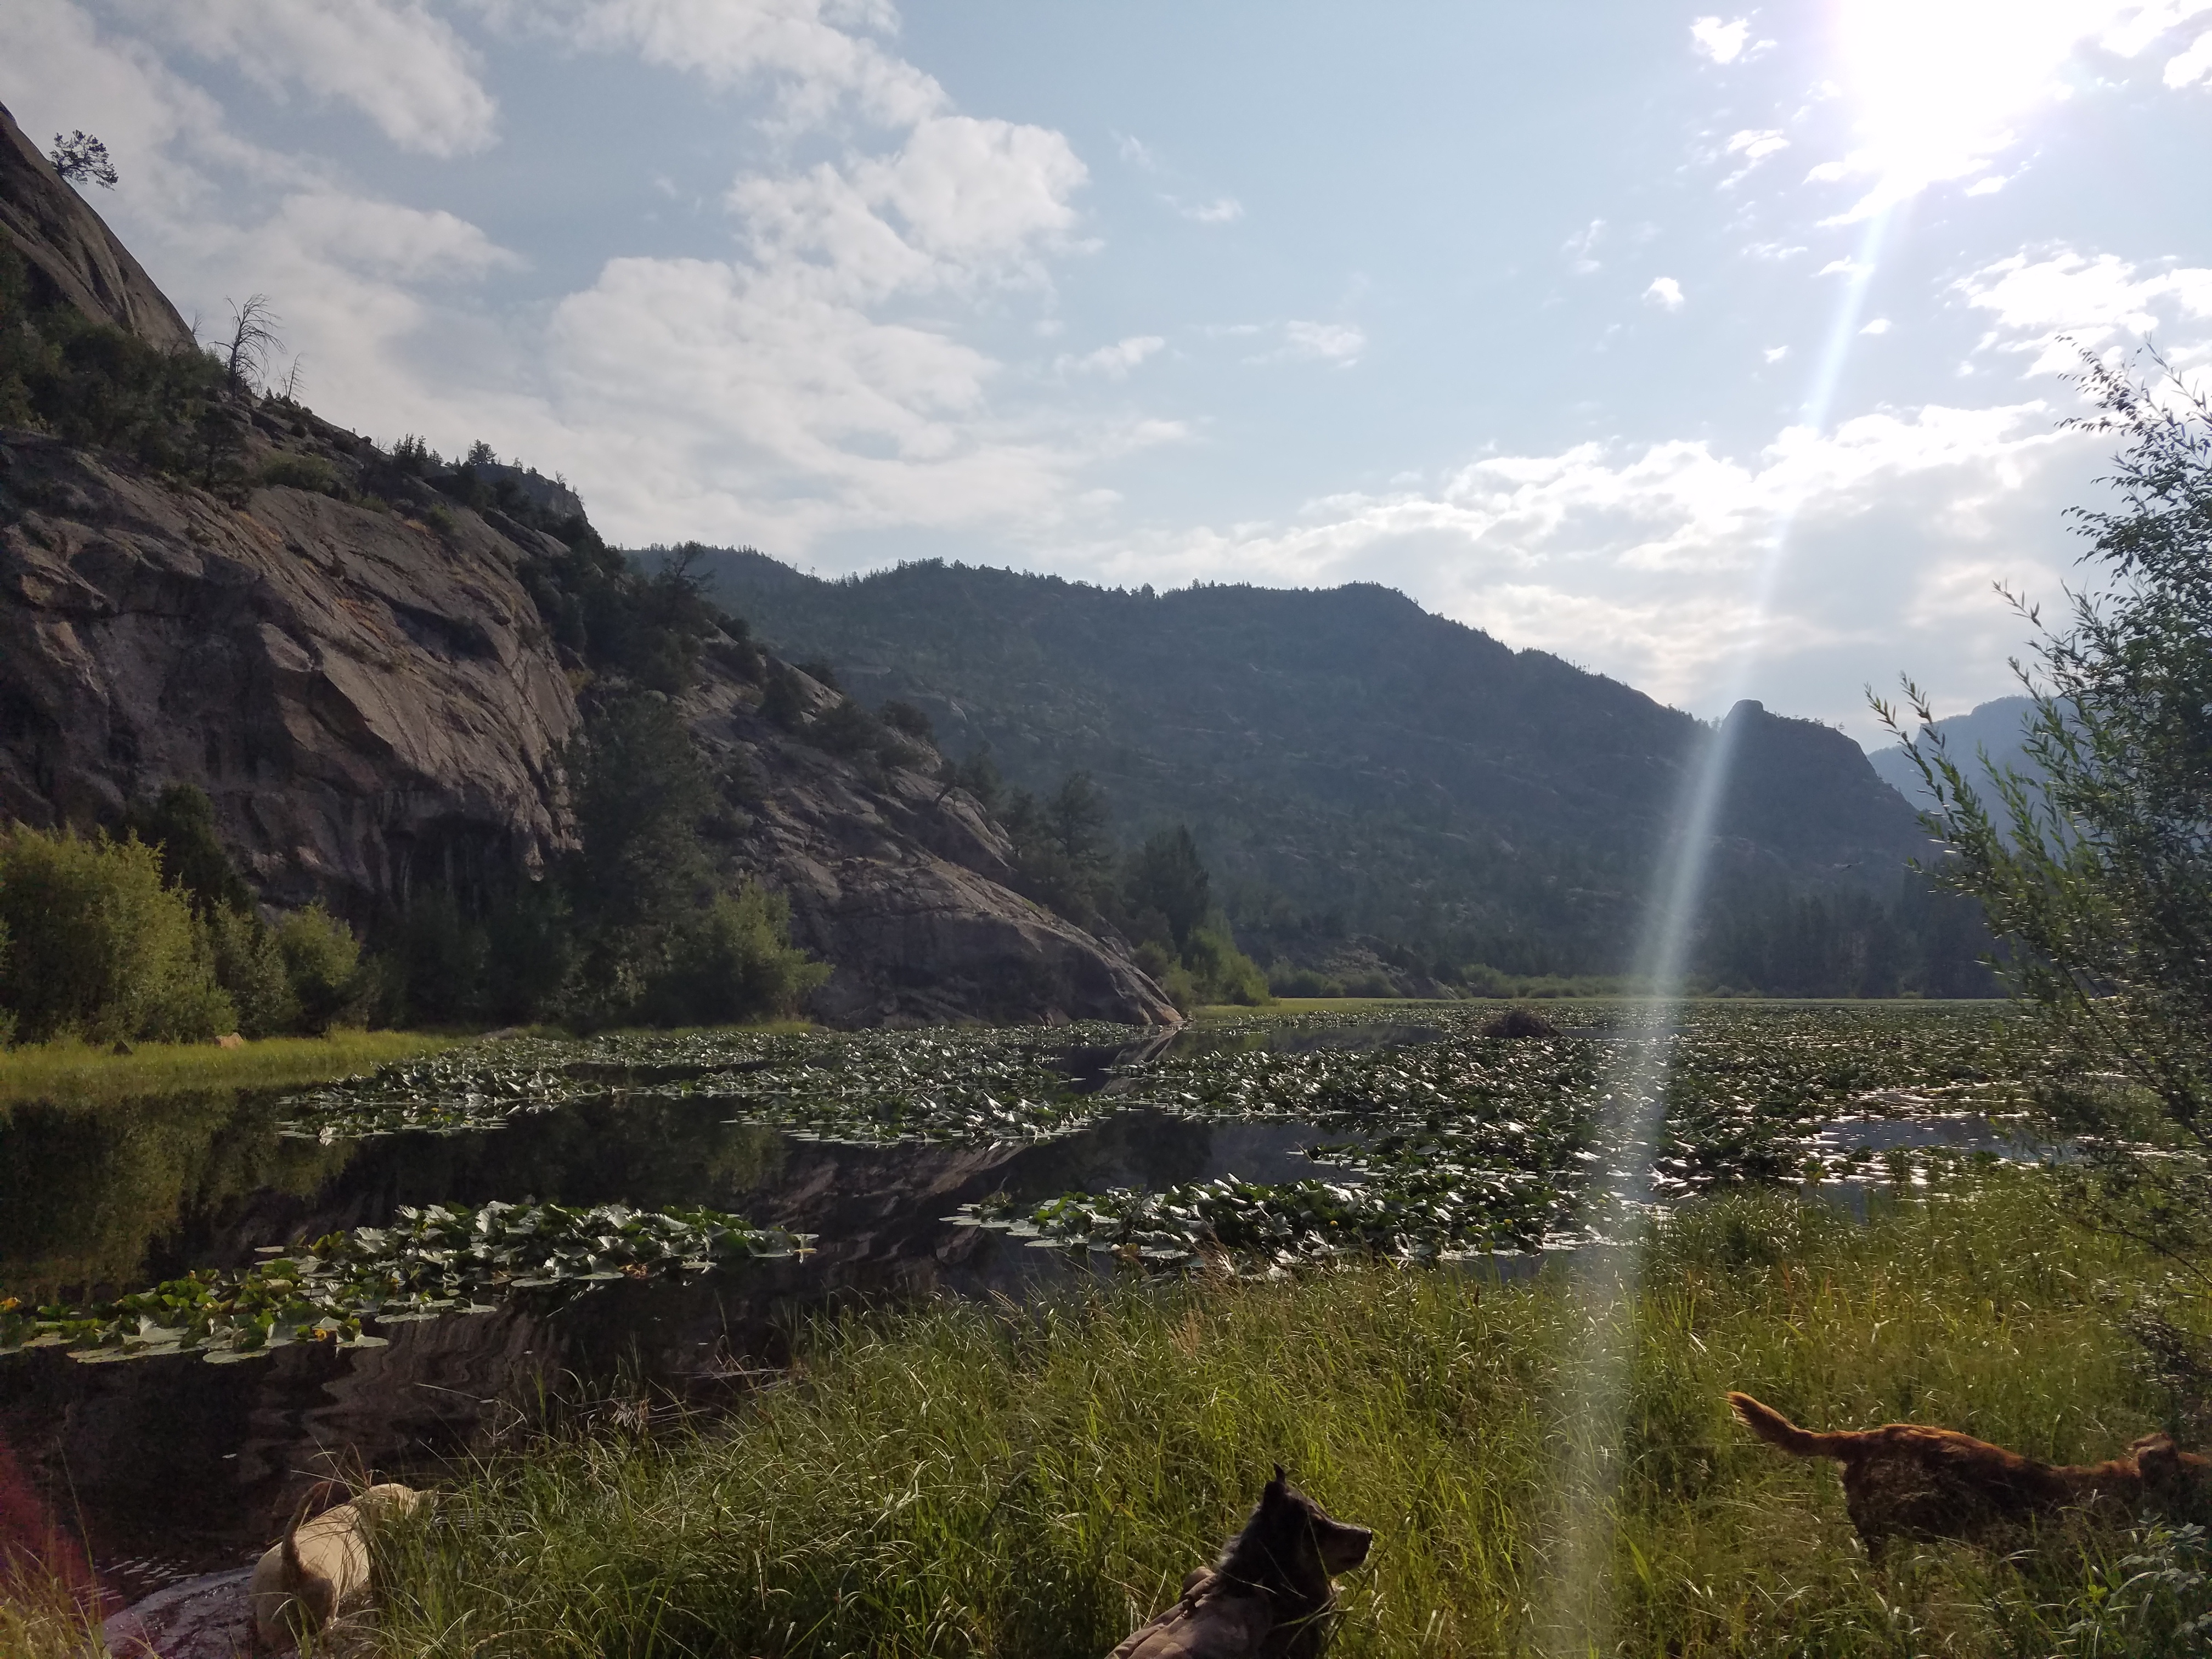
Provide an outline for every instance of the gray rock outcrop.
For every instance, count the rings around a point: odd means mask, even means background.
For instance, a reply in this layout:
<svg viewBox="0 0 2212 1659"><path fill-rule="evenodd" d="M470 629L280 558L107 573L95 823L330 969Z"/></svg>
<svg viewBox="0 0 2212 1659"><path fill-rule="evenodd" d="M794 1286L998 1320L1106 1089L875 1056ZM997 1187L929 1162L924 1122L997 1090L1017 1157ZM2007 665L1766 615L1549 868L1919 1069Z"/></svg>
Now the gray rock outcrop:
<svg viewBox="0 0 2212 1659"><path fill-rule="evenodd" d="M111 324L153 345L170 349L192 347L191 330L153 281L95 212L59 176L51 162L0 105L0 236L26 259L34 281L93 319Z"/></svg>
<svg viewBox="0 0 2212 1659"><path fill-rule="evenodd" d="M128 804L174 781L204 788L233 849L263 896L285 905L325 896L358 918L405 897L424 878L451 880L488 863L540 865L567 837L556 809L559 752L578 719L573 696L514 568L521 550L472 514L446 514L442 526L295 488L254 489L240 507L50 439L12 431L0 441L0 817L44 825L112 823Z"/></svg>
<svg viewBox="0 0 2212 1659"><path fill-rule="evenodd" d="M499 871L541 866L570 844L560 758L580 720L568 675L518 572L525 558L560 544L507 519L426 500L406 505L289 487L252 489L240 505L37 434L0 431L0 818L91 828L174 781L205 789L226 841L264 898L289 907L319 896L360 921L402 910L422 885L488 886ZM757 687L711 663L686 709L704 749L750 768L757 793L732 852L736 864L792 900L795 939L833 966L815 1011L839 1025L951 1019L1175 1021L1175 1012L1127 955L1012 891L1005 835L962 793L945 791L922 770L838 758L765 720ZM322 463L343 492L362 441L307 417L264 418L251 438L249 474L276 452Z"/></svg>
<svg viewBox="0 0 2212 1659"><path fill-rule="evenodd" d="M735 678L712 672L686 704L696 739L726 768L734 761L758 782L738 860L792 901L794 939L834 966L833 978L815 997L816 1012L836 1024L913 1024L957 1018L1110 1019L1171 1024L1178 1016L1127 954L1008 890L1012 854L1003 830L964 793L942 787L927 768L854 765L778 729L759 713L760 692ZM826 710L835 697L799 676L817 708Z"/></svg>
<svg viewBox="0 0 2212 1659"><path fill-rule="evenodd" d="M495 462L468 472L479 512L433 489L418 457L398 460L286 401L247 396L209 410L225 448L200 469L215 493L125 456L29 431L0 430L0 823L112 828L131 805L176 782L198 786L214 803L219 832L262 898L285 908L320 898L359 923L402 915L425 886L485 895L574 846L561 760L577 728L583 660L555 643L526 579L533 558L560 559L564 543L485 503L487 491L534 523L564 522L583 505L563 483ZM796 939L833 966L817 1011L840 1024L972 1018L1173 1024L1176 1012L1118 945L1091 937L1011 890L1004 834L969 801L907 765L834 756L762 720L750 651L726 638L688 712L702 744L749 768L758 787L727 861L791 898ZM191 349L191 331L100 218L0 109L0 232L32 268L34 308L59 302L159 346Z"/></svg>

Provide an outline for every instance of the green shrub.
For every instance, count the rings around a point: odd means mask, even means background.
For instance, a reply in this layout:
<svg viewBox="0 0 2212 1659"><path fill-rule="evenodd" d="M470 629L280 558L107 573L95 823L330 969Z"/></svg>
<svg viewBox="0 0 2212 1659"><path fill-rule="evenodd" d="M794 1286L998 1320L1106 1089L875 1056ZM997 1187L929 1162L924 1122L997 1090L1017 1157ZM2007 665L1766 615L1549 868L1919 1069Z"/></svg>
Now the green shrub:
<svg viewBox="0 0 2212 1659"><path fill-rule="evenodd" d="M323 457L305 454L281 453L271 457L260 469L259 483L269 488L288 487L335 496L343 495L343 487L335 467Z"/></svg>
<svg viewBox="0 0 2212 1659"><path fill-rule="evenodd" d="M787 732L798 732L805 721L806 702L796 675L779 663L770 667L764 683L761 714L772 724Z"/></svg>
<svg viewBox="0 0 2212 1659"><path fill-rule="evenodd" d="M0 962L0 1005L13 1012L19 1037L33 1042L71 1033L93 1041L204 1041L234 1028L234 1008L215 979L210 940L183 893L164 885L159 854L136 840L80 839L66 829L49 834L23 826L0 836L0 925L6 927L9 947Z"/></svg>
<svg viewBox="0 0 2212 1659"><path fill-rule="evenodd" d="M1239 951L1227 932L1204 927L1193 929L1184 951L1184 961L1196 983L1201 1000L1208 1003L1260 1006L1271 1000L1267 978L1252 960Z"/></svg>
<svg viewBox="0 0 2212 1659"><path fill-rule="evenodd" d="M811 961L788 943L789 906L786 898L747 882L735 893L719 894L708 907L676 930L669 964L648 988L643 1010L649 1024L708 1025L794 1012L801 999L829 977L829 967Z"/></svg>
<svg viewBox="0 0 2212 1659"><path fill-rule="evenodd" d="M909 702L896 699L884 702L878 713L884 724L912 738L933 744L935 738L933 723L927 712Z"/></svg>
<svg viewBox="0 0 2212 1659"><path fill-rule="evenodd" d="M579 951L573 908L557 880L526 882L493 908L486 922L487 945L485 1006L494 1019L522 1023L541 1018L559 1007L576 971Z"/></svg>
<svg viewBox="0 0 2212 1659"><path fill-rule="evenodd" d="M1165 945L1149 939L1138 946L1136 957L1139 964L1180 1012L1188 1012L1203 1000L1197 984L1189 971Z"/></svg>
<svg viewBox="0 0 2212 1659"><path fill-rule="evenodd" d="M246 910L251 908L254 897L231 860L216 830L213 804L204 791L190 784L174 784L163 788L152 804L135 805L125 816L122 830L159 852L165 879L185 892L199 915L205 918L219 908Z"/></svg>
<svg viewBox="0 0 2212 1659"><path fill-rule="evenodd" d="M236 1009L237 1031L248 1037L258 1038L290 1033L298 1028L301 1013L276 933L250 911L220 907L209 913L205 925L210 939L215 977Z"/></svg>
<svg viewBox="0 0 2212 1659"><path fill-rule="evenodd" d="M276 940L291 993L298 1004L300 1025L309 1033L320 1034L337 1025L357 1025L362 1022L374 986L363 969L358 943L343 921L329 915L319 902L286 917L276 930Z"/></svg>
<svg viewBox="0 0 2212 1659"><path fill-rule="evenodd" d="M173 472L207 471L211 458L204 432L209 413L219 410L223 379L222 368L204 352L188 347L167 351L84 315L65 302L39 303L24 259L10 246L0 246L0 422L38 426L75 445L131 453L152 465Z"/></svg>
<svg viewBox="0 0 2212 1659"><path fill-rule="evenodd" d="M1268 975L1268 988L1274 996L1297 998L1337 998L1346 994L1345 986L1341 982L1310 968L1285 967L1272 969Z"/></svg>
<svg viewBox="0 0 2212 1659"><path fill-rule="evenodd" d="M810 735L812 741L825 750L847 757L854 757L876 744L881 732L873 717L854 698L845 695L815 722Z"/></svg>
<svg viewBox="0 0 2212 1659"><path fill-rule="evenodd" d="M452 1024L467 1022L481 1012L491 945L486 928L465 916L451 890L440 887L417 891L411 902L390 966L395 973L399 1000L408 1024Z"/></svg>

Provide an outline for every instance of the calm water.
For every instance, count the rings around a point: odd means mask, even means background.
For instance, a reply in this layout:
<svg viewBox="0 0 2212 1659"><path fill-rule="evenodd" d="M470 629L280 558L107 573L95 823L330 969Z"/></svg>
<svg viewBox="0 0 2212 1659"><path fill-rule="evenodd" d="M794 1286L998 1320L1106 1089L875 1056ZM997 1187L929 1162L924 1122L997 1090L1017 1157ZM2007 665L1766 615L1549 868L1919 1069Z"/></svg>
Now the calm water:
<svg viewBox="0 0 2212 1659"><path fill-rule="evenodd" d="M28 1299L83 1298L135 1289L194 1267L243 1266L257 1249L388 1220L398 1206L533 1198L572 1205L707 1206L821 1236L813 1255L687 1279L528 1294L493 1313L386 1328L390 1346L343 1351L303 1344L246 1364L214 1367L191 1355L87 1367L51 1349L0 1357L0 1543L41 1549L52 1526L79 1540L112 1589L127 1597L189 1573L233 1565L266 1543L306 1484L343 1462L389 1475L434 1474L441 1458L490 1443L540 1407L542 1389L575 1398L657 1393L705 1406L729 1399L782 1357L793 1318L846 1302L945 1293L1020 1295L1085 1268L992 1231L948 1224L956 1207L1003 1189L1024 1200L1120 1185L1158 1187L1229 1173L1273 1182L1319 1172L1296 1148L1314 1132L1284 1124L1202 1126L1138 1109L1111 1115L1079 1135L1045 1144L842 1147L722 1121L727 1105L712 1101L597 1101L466 1134L410 1133L326 1147L278 1135L274 1097L219 1094L91 1108L26 1106L0 1122L0 1288Z"/></svg>
<svg viewBox="0 0 2212 1659"><path fill-rule="evenodd" d="M389 1346L347 1350L301 1343L244 1364L213 1366L191 1355L85 1366L52 1349L0 1357L0 1548L87 1555L111 1591L126 1599L191 1574L235 1565L267 1544L313 1480L338 1472L435 1480L447 1459L495 1445L554 1408L634 1412L647 1399L711 1408L732 1401L786 1358L794 1322L831 1308L939 1295L1025 1297L1091 1271L1091 1264L945 1218L1001 1190L1024 1205L1065 1192L1170 1186L1231 1174L1265 1182L1346 1176L1300 1154L1317 1129L1286 1123L1200 1124L1133 1106L1050 1143L842 1146L726 1121L727 1102L636 1096L597 1100L461 1134L411 1133L326 1146L281 1135L276 1096L220 1092L94 1107L29 1105L0 1115L0 1291L36 1301L98 1299L198 1268L242 1267L262 1248L390 1220L401 1206L532 1200L661 1209L700 1205L820 1237L811 1255L680 1278L524 1293L493 1312L382 1328ZM1381 1024L1182 1034L1141 1048L1072 1050L1059 1061L1078 1088L1108 1098L1133 1085L1114 1066L1149 1054L1266 1046L1291 1051L1403 1047L1444 1035L1426 1024ZM2012 1125L1931 1112L1900 1096L1917 1119L1843 1118L1820 1138L1820 1150L1964 1144L2017 1156Z"/></svg>

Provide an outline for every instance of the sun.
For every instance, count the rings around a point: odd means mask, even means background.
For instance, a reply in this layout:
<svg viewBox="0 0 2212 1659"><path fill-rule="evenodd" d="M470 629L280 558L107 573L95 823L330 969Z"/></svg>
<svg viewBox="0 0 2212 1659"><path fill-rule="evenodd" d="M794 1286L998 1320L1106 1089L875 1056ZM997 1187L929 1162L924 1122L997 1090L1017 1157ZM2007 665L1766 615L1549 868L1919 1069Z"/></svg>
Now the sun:
<svg viewBox="0 0 2212 1659"><path fill-rule="evenodd" d="M1878 193L1894 202L1931 183L1987 175L1994 160L2019 137L2019 128L2039 107L2070 94L2064 70L2084 40L2106 38L2176 9L2171 4L2146 6L2138 0L1837 0L1835 17L1838 79L1856 108L1860 149L1851 158L1850 171L1879 177Z"/></svg>

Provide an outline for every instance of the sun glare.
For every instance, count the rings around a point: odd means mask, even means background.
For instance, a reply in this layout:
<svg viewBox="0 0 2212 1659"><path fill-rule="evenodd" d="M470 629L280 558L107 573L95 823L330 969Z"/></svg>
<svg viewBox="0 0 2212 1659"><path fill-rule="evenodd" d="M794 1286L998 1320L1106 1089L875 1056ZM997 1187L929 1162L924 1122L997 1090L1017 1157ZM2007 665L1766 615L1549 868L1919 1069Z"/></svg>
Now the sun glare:
<svg viewBox="0 0 2212 1659"><path fill-rule="evenodd" d="M1863 211L1890 204L1929 184L1980 173L2018 135L2018 127L2038 106L2069 94L2064 68L2082 43L2094 38L2127 49L2122 40L2176 8L2125 0L1842 0L1837 15L1840 78L1857 109L1862 151L1852 158L1851 171L1875 175L1880 180Z"/></svg>

